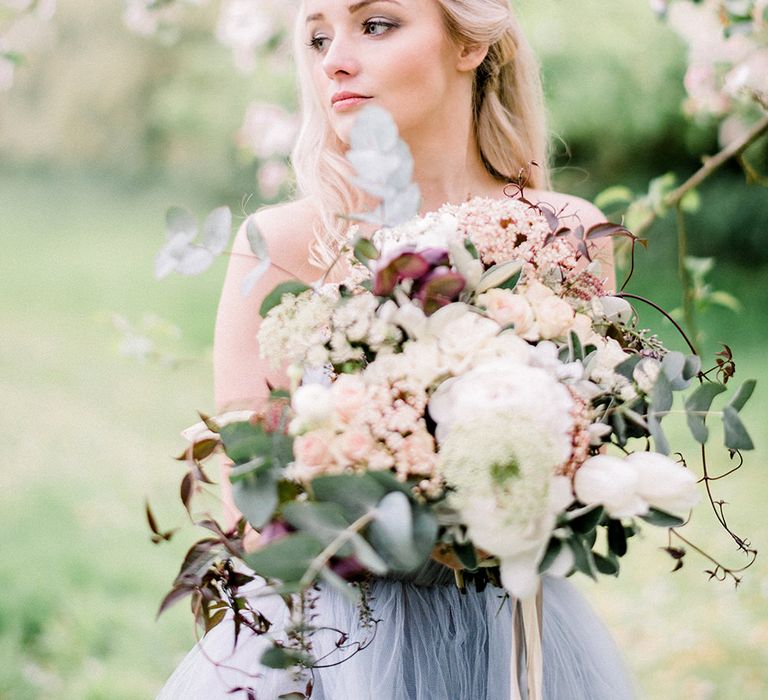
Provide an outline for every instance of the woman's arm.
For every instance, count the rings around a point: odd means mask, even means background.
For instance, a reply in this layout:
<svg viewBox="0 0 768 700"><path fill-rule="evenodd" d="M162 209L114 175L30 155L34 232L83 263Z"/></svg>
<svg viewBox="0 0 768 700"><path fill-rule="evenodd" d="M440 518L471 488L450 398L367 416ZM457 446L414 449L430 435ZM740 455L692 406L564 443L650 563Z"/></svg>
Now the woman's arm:
<svg viewBox="0 0 768 700"><path fill-rule="evenodd" d="M248 295L244 297L241 292L242 282L258 263L247 241L247 219L241 226L236 236L222 291L217 314L214 343L214 388L217 413L241 409L264 410L269 395L268 382L274 387L287 387L287 379L284 368L274 369L260 356L257 336L261 321L259 310L264 297L279 283L297 278L309 284L322 273L308 264L309 245L312 239L313 209L305 200L288 204L261 210L251 217L263 235L273 264ZM233 503L228 475L229 463L225 461L222 466L221 479L221 495L225 505L225 523L233 525L240 516Z"/></svg>

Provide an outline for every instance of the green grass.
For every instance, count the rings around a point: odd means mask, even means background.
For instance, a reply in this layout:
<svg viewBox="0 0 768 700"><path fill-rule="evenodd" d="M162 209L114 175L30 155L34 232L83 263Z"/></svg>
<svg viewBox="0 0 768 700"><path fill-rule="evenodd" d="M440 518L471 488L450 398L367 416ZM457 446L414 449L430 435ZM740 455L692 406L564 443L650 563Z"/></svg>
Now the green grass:
<svg viewBox="0 0 768 700"><path fill-rule="evenodd" d="M182 468L170 459L182 444L177 432L195 419L195 409L211 409L211 368L206 358L223 266L202 278L153 281L152 258L161 241L163 212L169 203L185 204L200 214L217 203L195 198L193 191L169 186L133 187L106 177L0 173L0 217L5 262L0 305L4 328L0 350L5 458L0 469L0 531L2 535L0 585L0 699L11 700L41 699L134 700L152 697L194 639L190 615L182 604L155 622L156 606L172 580L190 532L166 547L151 546L143 516L143 499L150 494L162 527L184 522L176 491ZM709 583L701 572L707 563L691 554L683 570L670 576L670 562L658 549L664 538L649 528L628 559L620 580L579 581L619 640L648 697L674 700L758 698L766 685L768 661L768 576L762 560L749 571L737 592L729 584ZM763 313L768 289L763 270L721 269L715 280L749 302L740 318L716 313L709 318L707 353L725 329L737 355L739 376L765 378ZM758 548L768 542L768 525L763 515L766 498L764 417L768 411L768 390L762 385L745 415L758 445L739 474L718 485L718 493L730 502L733 529L749 535ZM115 311L135 320L149 310L180 325L185 333L176 352L192 358L175 369L141 364L119 356L110 317ZM674 265L661 253L643 260L635 288L675 305ZM696 541L729 563L740 560L702 505L691 528ZM680 424L674 434L686 439Z"/></svg>

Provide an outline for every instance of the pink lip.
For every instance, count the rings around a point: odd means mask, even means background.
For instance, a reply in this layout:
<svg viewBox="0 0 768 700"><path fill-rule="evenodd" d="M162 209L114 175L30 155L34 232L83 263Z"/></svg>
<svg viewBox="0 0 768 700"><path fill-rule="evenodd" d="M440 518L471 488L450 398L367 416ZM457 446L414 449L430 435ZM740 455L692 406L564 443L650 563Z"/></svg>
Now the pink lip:
<svg viewBox="0 0 768 700"><path fill-rule="evenodd" d="M331 99L332 106L334 110L344 110L356 106L371 98L361 94L343 91L334 94Z"/></svg>

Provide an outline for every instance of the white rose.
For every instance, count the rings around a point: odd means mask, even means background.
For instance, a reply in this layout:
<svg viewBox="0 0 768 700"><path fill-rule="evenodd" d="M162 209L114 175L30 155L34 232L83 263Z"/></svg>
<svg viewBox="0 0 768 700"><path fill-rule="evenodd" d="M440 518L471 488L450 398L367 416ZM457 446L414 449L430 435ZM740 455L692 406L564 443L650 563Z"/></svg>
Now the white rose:
<svg viewBox="0 0 768 700"><path fill-rule="evenodd" d="M312 383L299 386L292 396L292 406L297 418L292 423L292 429L304 430L319 427L328 423L332 417L333 406L330 387L317 383Z"/></svg>
<svg viewBox="0 0 768 700"><path fill-rule="evenodd" d="M637 469L623 459L606 455L597 455L586 460L576 472L574 479L574 488L578 500L586 505L598 504L603 506L608 514L614 518L630 517L648 513L648 503L639 496L637 492L639 478Z"/></svg>
<svg viewBox="0 0 768 700"><path fill-rule="evenodd" d="M532 279L523 286L522 292L528 301L535 306L537 304L549 298L554 296L554 292L548 287L536 279Z"/></svg>
<svg viewBox="0 0 768 700"><path fill-rule="evenodd" d="M565 300L553 295L534 304L535 315L541 337L545 339L560 338L564 337L573 325L575 313L572 307Z"/></svg>
<svg viewBox="0 0 768 700"><path fill-rule="evenodd" d="M492 338L498 335L500 328L499 324L472 311L468 311L453 319L443 325L437 336L438 348L447 356L446 360L452 362L453 372L458 375L463 371L471 360L472 355L481 349Z"/></svg>
<svg viewBox="0 0 768 700"><path fill-rule="evenodd" d="M695 475L691 471L662 454L651 452L637 452L627 457L626 461L636 472L638 480L636 489L638 494L654 508L676 515L684 515L699 501L700 496Z"/></svg>

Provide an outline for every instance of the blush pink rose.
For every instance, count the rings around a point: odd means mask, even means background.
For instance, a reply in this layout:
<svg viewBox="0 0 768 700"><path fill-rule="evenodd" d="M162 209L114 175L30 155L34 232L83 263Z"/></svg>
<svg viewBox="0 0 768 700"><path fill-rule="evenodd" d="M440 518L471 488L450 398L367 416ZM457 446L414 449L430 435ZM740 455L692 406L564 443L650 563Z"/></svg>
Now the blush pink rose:
<svg viewBox="0 0 768 700"><path fill-rule="evenodd" d="M494 288L479 296L477 302L485 307L490 318L503 326L513 324L517 334L522 335L531 329L534 321L534 316L532 307L524 297L509 290Z"/></svg>
<svg viewBox="0 0 768 700"><path fill-rule="evenodd" d="M327 467L331 461L331 457L330 446L333 439L333 435L330 431L324 430L314 430L306 433L296 438L293 447L295 460L302 465L311 467L322 468Z"/></svg>
<svg viewBox="0 0 768 700"><path fill-rule="evenodd" d="M365 382L357 375L343 374L332 384L331 389L333 400L333 405L336 416L344 423L349 423L366 403L367 392Z"/></svg>
<svg viewBox="0 0 768 700"><path fill-rule="evenodd" d="M335 448L348 460L353 463L359 463L365 461L370 454L374 446L374 441L370 434L367 430L352 429L346 431L337 437Z"/></svg>
<svg viewBox="0 0 768 700"><path fill-rule="evenodd" d="M561 338L570 330L573 325L575 317L574 309L564 300L552 294L535 305L536 319L541 337L545 339Z"/></svg>

